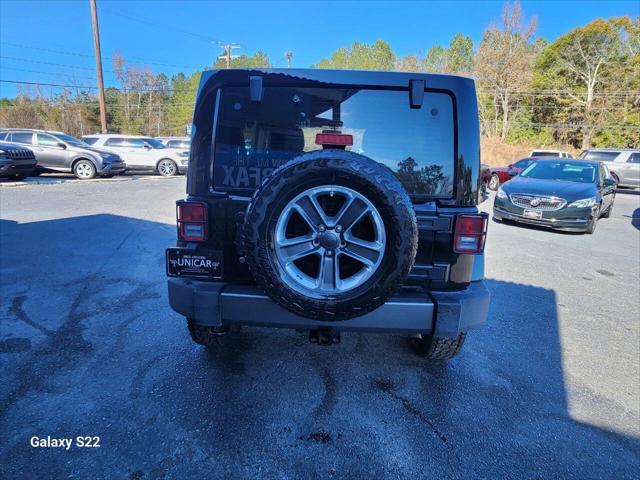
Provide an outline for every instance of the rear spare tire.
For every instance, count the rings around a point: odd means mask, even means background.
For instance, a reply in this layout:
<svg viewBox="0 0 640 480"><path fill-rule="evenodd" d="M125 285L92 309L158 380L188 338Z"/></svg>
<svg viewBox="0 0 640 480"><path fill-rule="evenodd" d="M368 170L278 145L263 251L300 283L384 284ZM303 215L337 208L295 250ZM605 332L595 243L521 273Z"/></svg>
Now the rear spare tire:
<svg viewBox="0 0 640 480"><path fill-rule="evenodd" d="M290 311L309 318L325 320L342 320L366 314L385 303L405 279L413 265L416 253L418 236L414 210L405 189L388 168L364 156L340 150L324 150L304 154L282 165L256 191L246 213L242 239L242 249L253 276L271 298Z"/></svg>

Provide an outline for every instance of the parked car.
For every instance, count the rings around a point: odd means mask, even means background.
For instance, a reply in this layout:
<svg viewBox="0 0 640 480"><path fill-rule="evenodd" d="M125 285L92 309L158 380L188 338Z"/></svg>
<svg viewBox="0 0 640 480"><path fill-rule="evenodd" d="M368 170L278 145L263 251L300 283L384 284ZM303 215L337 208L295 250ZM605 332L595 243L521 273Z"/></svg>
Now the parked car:
<svg viewBox="0 0 640 480"><path fill-rule="evenodd" d="M573 155L566 151L558 150L546 150L542 149L540 150L532 150L529 155L529 157L548 157L569 158L573 158Z"/></svg>
<svg viewBox="0 0 640 480"><path fill-rule="evenodd" d="M30 149L5 142L0 142L0 177L16 180L20 180L32 174L36 166L37 162L33 153Z"/></svg>
<svg viewBox="0 0 640 480"><path fill-rule="evenodd" d="M481 163L480 173L481 185L480 194L481 192L481 201L485 201L486 197L488 185L491 180L491 166Z"/></svg>
<svg viewBox="0 0 640 480"><path fill-rule="evenodd" d="M451 358L460 352L467 332L483 324L488 316L489 293L483 281L483 254L488 216L477 209L480 183L479 132L474 81L463 77L414 73L352 71L251 69L203 72L195 107L191 167L197 172L187 184L187 198L177 202L177 247L165 250L170 306L186 318L193 341L214 349L220 336L239 325L309 329L309 341L316 343L338 343L341 330L406 333L414 350L430 358Z"/></svg>
<svg viewBox="0 0 640 480"><path fill-rule="evenodd" d="M636 188L640 186L640 150L636 149L591 149L582 152L579 158L590 161L601 161L605 162L610 170L618 179L620 186Z"/></svg>
<svg viewBox="0 0 640 480"><path fill-rule="evenodd" d="M35 155L37 162L35 173L52 172L71 172L78 178L84 180L93 178L97 176L105 176L109 177L124 171L125 165L121 158L117 155L102 149L95 148L78 139L60 132L29 129L1 129L0 134L0 140L27 146L32 150Z"/></svg>
<svg viewBox="0 0 640 480"><path fill-rule="evenodd" d="M514 179L500 188L496 195L493 212L494 218L499 221L504 219L533 224L560 230L594 233L599 217L609 218L614 206L616 183L604 162L562 159L537 159Z"/></svg>
<svg viewBox="0 0 640 480"><path fill-rule="evenodd" d="M158 140L163 143L166 147L186 150L190 149L190 137L154 137Z"/></svg>
<svg viewBox="0 0 640 480"><path fill-rule="evenodd" d="M186 172L188 165L188 152L181 149L168 148L160 141L151 137L111 134L97 134L82 137L95 146L107 149L120 155L125 162L127 170L155 171L164 176L170 176Z"/></svg>
<svg viewBox="0 0 640 480"><path fill-rule="evenodd" d="M519 160L516 162L505 167L492 167L490 170L491 177L487 186L492 190L498 190L499 186L517 175L522 171L533 161L539 158L544 158L542 157L536 157L532 158L530 157Z"/></svg>

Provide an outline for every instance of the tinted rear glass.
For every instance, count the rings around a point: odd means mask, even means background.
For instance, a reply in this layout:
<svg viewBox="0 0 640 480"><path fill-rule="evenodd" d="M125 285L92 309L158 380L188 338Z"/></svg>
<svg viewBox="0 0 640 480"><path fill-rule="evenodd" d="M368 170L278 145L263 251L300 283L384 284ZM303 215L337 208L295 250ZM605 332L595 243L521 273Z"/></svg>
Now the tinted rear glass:
<svg viewBox="0 0 640 480"><path fill-rule="evenodd" d="M107 146L124 146L125 142L125 138L110 138L105 141L104 145Z"/></svg>
<svg viewBox="0 0 640 480"><path fill-rule="evenodd" d="M32 144L32 133L30 132L12 132L11 135L11 141L14 142L28 144Z"/></svg>
<svg viewBox="0 0 640 480"><path fill-rule="evenodd" d="M585 160L594 161L615 161L619 154L619 152L599 151L588 151L580 157Z"/></svg>
<svg viewBox="0 0 640 480"><path fill-rule="evenodd" d="M425 92L424 103L421 109L410 109L408 91L374 90L365 89L269 87L265 88L262 103L251 103L248 87L230 87L222 90L215 137L214 160L214 186L219 189L244 190L255 188L275 168L304 152L322 149L322 145L316 145L316 134L328 131L351 135L354 143L346 149L369 157L385 165L395 172L410 193L446 197L452 196L454 180L454 130L453 103L451 97L444 93Z"/></svg>
<svg viewBox="0 0 640 480"><path fill-rule="evenodd" d="M167 141L166 146L169 148L189 148L189 142L184 140L171 140Z"/></svg>
<svg viewBox="0 0 640 480"><path fill-rule="evenodd" d="M530 155L533 157L560 157L562 153L557 152L541 151L535 151Z"/></svg>

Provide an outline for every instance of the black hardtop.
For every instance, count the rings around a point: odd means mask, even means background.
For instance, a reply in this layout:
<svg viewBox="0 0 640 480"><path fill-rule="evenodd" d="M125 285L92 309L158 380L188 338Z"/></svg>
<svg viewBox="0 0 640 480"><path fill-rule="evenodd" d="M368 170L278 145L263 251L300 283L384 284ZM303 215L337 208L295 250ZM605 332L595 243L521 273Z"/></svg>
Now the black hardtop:
<svg viewBox="0 0 640 480"><path fill-rule="evenodd" d="M194 196L209 196L211 192L211 165L214 123L216 116L216 96L220 89L229 86L250 86L250 77L261 77L262 86L329 87L378 88L382 89L409 90L412 81L424 81L426 91L442 92L451 96L454 106L455 180L453 199L440 201L443 205L458 206L473 206L477 204L480 181L480 137L475 83L473 79L460 76L412 72L396 72L353 70L301 69L279 69L257 68L253 69L231 69L206 71L202 74L195 105L193 121L193 130L187 186L187 194Z"/></svg>

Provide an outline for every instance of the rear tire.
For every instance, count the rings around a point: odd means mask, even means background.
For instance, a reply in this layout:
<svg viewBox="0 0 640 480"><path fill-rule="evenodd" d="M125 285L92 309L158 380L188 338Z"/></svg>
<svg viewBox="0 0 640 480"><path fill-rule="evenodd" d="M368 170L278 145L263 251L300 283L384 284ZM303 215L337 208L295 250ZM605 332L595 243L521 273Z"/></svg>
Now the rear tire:
<svg viewBox="0 0 640 480"><path fill-rule="evenodd" d="M461 332L455 337L439 337L432 335L417 335L409 338L409 346L414 352L429 359L449 359L454 357L459 354L463 346L466 336L466 332Z"/></svg>
<svg viewBox="0 0 640 480"><path fill-rule="evenodd" d="M498 175L494 174L493 174L490 181L489 182L488 186L490 190L497 191L500 186L500 181Z"/></svg>
<svg viewBox="0 0 640 480"><path fill-rule="evenodd" d="M390 170L376 162L355 153L337 150L322 150L304 154L284 164L263 183L254 195L245 217L242 246L249 268L257 282L274 301L295 314L309 318L332 321L338 321L356 317L374 310L387 301L407 277L415 259L418 235L414 209L403 186ZM312 257L314 268L305 271L293 261L285 262L280 255L285 251L286 218L291 218L294 210L303 212L308 220L299 217L305 232L295 234L304 252L296 258ZM351 233L365 215L353 212L375 212L365 217L376 234L365 239ZM332 198L345 201L336 212L329 213L319 204ZM357 258L366 258L369 264L359 261L349 270L349 260L355 251ZM351 287L341 289L348 281L354 281ZM346 271L353 276L342 276ZM358 245L368 245L357 250Z"/></svg>
<svg viewBox="0 0 640 480"><path fill-rule="evenodd" d="M198 325L193 319L187 319L189 332L193 341L198 344L209 348L218 346L222 337L227 334L228 329L224 328L219 328L208 326Z"/></svg>

